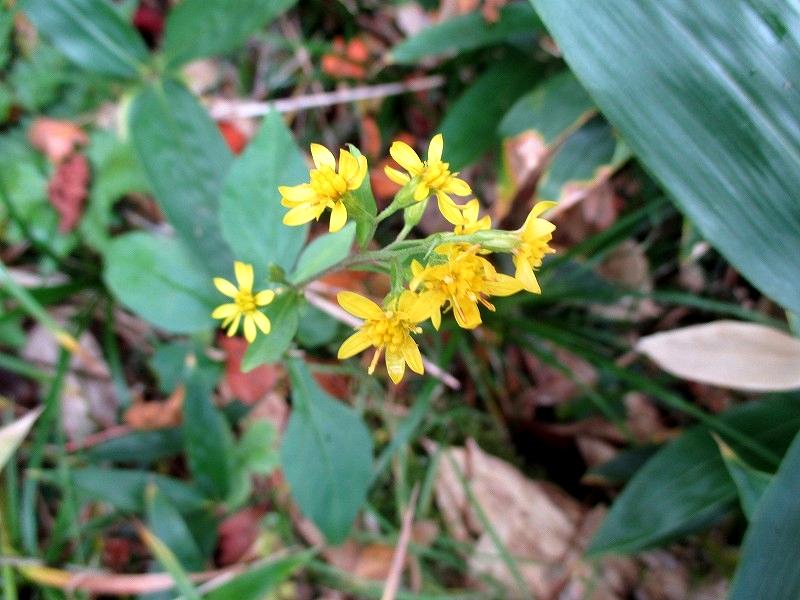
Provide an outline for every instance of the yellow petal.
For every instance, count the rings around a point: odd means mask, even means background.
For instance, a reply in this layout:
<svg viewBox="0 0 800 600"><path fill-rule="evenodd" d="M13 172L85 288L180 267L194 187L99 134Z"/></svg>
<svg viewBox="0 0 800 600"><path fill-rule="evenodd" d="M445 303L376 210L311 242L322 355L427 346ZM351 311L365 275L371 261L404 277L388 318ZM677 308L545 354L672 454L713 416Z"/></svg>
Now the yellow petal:
<svg viewBox="0 0 800 600"><path fill-rule="evenodd" d="M488 294L494 296L508 296L519 292L522 288L521 283L513 277L503 274L497 274L495 280L487 282L484 286L484 291Z"/></svg>
<svg viewBox="0 0 800 600"><path fill-rule="evenodd" d="M405 185L411 179L408 175L388 166L384 168L385 175L392 181L400 185Z"/></svg>
<svg viewBox="0 0 800 600"><path fill-rule="evenodd" d="M419 323L429 319L434 310L440 306L443 299L439 294L432 292L417 294L406 291L401 294L398 304L398 309L405 314L410 322Z"/></svg>
<svg viewBox="0 0 800 600"><path fill-rule="evenodd" d="M227 319L233 316L238 313L240 309L237 304L233 303L227 303L216 307L211 316L215 319Z"/></svg>
<svg viewBox="0 0 800 600"><path fill-rule="evenodd" d="M238 261L234 262L235 275L241 291L250 292L252 291L253 282L254 278L254 274L252 265Z"/></svg>
<svg viewBox="0 0 800 600"><path fill-rule="evenodd" d="M435 330L439 330L441 323L441 312L440 307L434 310L431 315L431 321Z"/></svg>
<svg viewBox="0 0 800 600"><path fill-rule="evenodd" d="M241 313L237 313L234 317L227 332L227 336L230 337L234 335L238 329L239 325L242 315Z"/></svg>
<svg viewBox="0 0 800 600"><path fill-rule="evenodd" d="M359 163L355 156L348 151L340 148L338 172L348 183L352 180L355 180L358 175L359 169Z"/></svg>
<svg viewBox="0 0 800 600"><path fill-rule="evenodd" d="M264 314L259 311L252 312L252 318L256 326L266 335L270 334L271 327L271 323L268 317Z"/></svg>
<svg viewBox="0 0 800 600"><path fill-rule="evenodd" d="M255 302L257 306L264 306L270 304L273 300L275 296L274 291L270 290L263 290L255 295Z"/></svg>
<svg viewBox="0 0 800 600"><path fill-rule="evenodd" d="M238 289L232 283L225 279L220 277L215 277L213 280L215 287L223 294L232 298L236 297L238 293Z"/></svg>
<svg viewBox="0 0 800 600"><path fill-rule="evenodd" d="M353 292L348 291L344 291L337 294L337 300L341 307L351 314L360 318L365 319L379 320L385 317L383 310L377 304L365 297Z"/></svg>
<svg viewBox="0 0 800 600"><path fill-rule="evenodd" d="M424 368L421 355L418 347L415 341L407 334L402 344L401 349L405 360L411 370L419 374L424 374Z"/></svg>
<svg viewBox="0 0 800 600"><path fill-rule="evenodd" d="M362 330L358 330L344 341L340 347L337 355L339 359L347 359L363 351L372 345L370 339L369 335Z"/></svg>
<svg viewBox="0 0 800 600"><path fill-rule="evenodd" d="M520 283L524 289L532 293L540 294L541 290L528 259L521 255L514 256L514 263L516 268L515 273L515 277Z"/></svg>
<svg viewBox="0 0 800 600"><path fill-rule="evenodd" d="M481 324L481 319L480 312L476 303L463 296L457 296L451 299L453 302L453 313L459 326L465 329L473 329Z"/></svg>
<svg viewBox="0 0 800 600"><path fill-rule="evenodd" d="M313 161L317 169L327 166L335 170L336 166L335 156L325 147L319 144L313 143L310 146L311 153Z"/></svg>
<svg viewBox="0 0 800 600"><path fill-rule="evenodd" d="M245 315L244 320L244 332L245 338L249 344L255 340L257 333L256 327L254 319L251 315Z"/></svg>
<svg viewBox="0 0 800 600"><path fill-rule="evenodd" d="M464 221L463 216L457 205L445 194L441 192L437 192L437 203L440 211L446 220L455 225L461 225Z"/></svg>
<svg viewBox="0 0 800 600"><path fill-rule="evenodd" d="M390 154L395 161L413 176L419 175L423 168L423 164L421 160L414 150L406 143L401 141L394 141L390 148Z"/></svg>
<svg viewBox="0 0 800 600"><path fill-rule="evenodd" d="M368 164L367 159L364 155L360 155L357 160L358 160L359 169L355 179L353 182L353 187L350 189L356 189L361 186L362 183L367 174L368 170Z"/></svg>
<svg viewBox="0 0 800 600"><path fill-rule="evenodd" d="M324 205L315 205L303 204L288 211L283 218L283 222L285 225L294 226L301 225L318 218L321 213L324 209Z"/></svg>
<svg viewBox="0 0 800 600"><path fill-rule="evenodd" d="M533 206L530 214L537 217L558 204L557 202L553 201L540 201Z"/></svg>
<svg viewBox="0 0 800 600"><path fill-rule="evenodd" d="M405 370L405 359L401 350L389 348L387 346L385 358L385 362L388 374L391 380L397 385L402 380Z"/></svg>
<svg viewBox="0 0 800 600"><path fill-rule="evenodd" d="M478 218L480 207L479 201L473 198L463 205L462 210L463 216L465 221L469 223L476 222Z"/></svg>
<svg viewBox="0 0 800 600"><path fill-rule="evenodd" d="M443 149L443 137L441 133L439 133L432 138L429 144L427 156L427 160L429 164L439 162L441 161Z"/></svg>
<svg viewBox="0 0 800 600"><path fill-rule="evenodd" d="M421 182L417 184L417 185L414 191L413 198L414 200L419 202L428 198L431 191L427 184Z"/></svg>
<svg viewBox="0 0 800 600"><path fill-rule="evenodd" d="M528 227L527 233L535 237L543 237L552 233L557 228L554 224L546 220L537 217Z"/></svg>
<svg viewBox="0 0 800 600"><path fill-rule="evenodd" d="M329 232L337 232L347 223L347 212L346 208L342 202L338 201L335 202L331 211L329 227Z"/></svg>
<svg viewBox="0 0 800 600"><path fill-rule="evenodd" d="M282 197L282 200L287 201L293 205L305 202L313 202L316 198L316 193L311 185L306 183L294 186L280 186L278 190Z"/></svg>
<svg viewBox="0 0 800 600"><path fill-rule="evenodd" d="M447 193L451 193L461 197L471 195L471 189L467 182L454 176L449 178L443 187L443 191Z"/></svg>

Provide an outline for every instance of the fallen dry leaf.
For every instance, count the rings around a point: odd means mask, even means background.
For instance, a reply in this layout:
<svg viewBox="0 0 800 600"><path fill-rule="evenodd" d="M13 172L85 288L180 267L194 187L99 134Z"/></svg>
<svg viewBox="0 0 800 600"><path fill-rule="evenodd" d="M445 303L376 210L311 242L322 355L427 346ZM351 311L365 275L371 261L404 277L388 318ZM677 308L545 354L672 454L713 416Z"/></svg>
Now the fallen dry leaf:
<svg viewBox="0 0 800 600"><path fill-rule="evenodd" d="M29 141L34 147L46 155L53 164L59 164L71 154L77 145L87 144L89 140L87 136L78 125L70 121L45 118L37 118L33 122L28 132Z"/></svg>
<svg viewBox="0 0 800 600"><path fill-rule="evenodd" d="M680 378L743 391L782 391L800 388L800 340L776 329L760 324L726 320L720 320L700 325L695 325L644 337L639 340L636 349L649 357L666 371Z"/></svg>
<svg viewBox="0 0 800 600"><path fill-rule="evenodd" d="M443 452L435 488L437 503L452 536L463 541L478 538L468 562L471 573L478 577L490 576L504 585L510 598L516 598L520 593L514 578L499 554L492 536L486 531L465 490L457 471L462 473L470 487L472 494L500 539L511 555L517 557L517 567L530 593L541 600L566 597L620 600L630 591L629 578L620 565L600 562L601 575L590 596L560 596L565 589L578 586L592 568L581 559L586 544L599 523L599 518L587 523L588 512L569 495L548 482L531 480L507 462L483 452L471 439L464 448L449 448Z"/></svg>
<svg viewBox="0 0 800 600"><path fill-rule="evenodd" d="M74 154L59 164L48 184L48 199L59 215L59 232L66 233L72 231L78 223L82 215L85 201L88 195L88 189L90 172L88 159L82 154Z"/></svg>
<svg viewBox="0 0 800 600"><path fill-rule="evenodd" d="M252 405L261 399L272 389L283 374L283 369L276 365L262 365L246 373L241 371L241 362L247 347L247 343L243 338L235 337L220 336L220 343L225 353L226 360L225 373L225 380L226 394L237 398L243 402Z"/></svg>
<svg viewBox="0 0 800 600"><path fill-rule="evenodd" d="M185 395L185 387L181 385L164 401L148 401L136 400L125 413L124 418L125 423L134 429L147 430L159 429L178 426L182 420L182 407Z"/></svg>
<svg viewBox="0 0 800 600"><path fill-rule="evenodd" d="M85 331L78 340L83 352L72 354L68 372L64 380L62 396L62 425L69 441L81 440L99 429L106 429L116 424L117 395L111 380L110 372L102 357L102 351L96 339L89 333ZM56 363L60 349L57 342L47 329L37 324L29 331L27 342L20 355L27 361L52 368Z"/></svg>
<svg viewBox="0 0 800 600"><path fill-rule="evenodd" d="M218 563L222 566L232 565L255 557L250 554L259 537L260 529L259 523L266 512L262 507L247 507L223 519L218 528Z"/></svg>

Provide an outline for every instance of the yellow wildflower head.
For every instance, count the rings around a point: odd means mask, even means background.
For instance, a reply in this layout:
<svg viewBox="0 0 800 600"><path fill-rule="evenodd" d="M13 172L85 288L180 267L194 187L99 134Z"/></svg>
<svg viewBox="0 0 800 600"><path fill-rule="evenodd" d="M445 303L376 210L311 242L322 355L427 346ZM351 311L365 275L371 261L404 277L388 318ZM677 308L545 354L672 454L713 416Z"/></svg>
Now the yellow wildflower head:
<svg viewBox="0 0 800 600"><path fill-rule="evenodd" d="M221 326L228 329L227 335L232 337L237 330L240 322L244 320L244 334L248 342L252 343L255 339L258 327L264 334L269 334L271 327L270 320L258 308L268 305L273 300L275 295L272 290L264 290L254 294L252 289L254 277L252 265L236 261L234 267L238 287L226 279L218 277L214 279L214 284L221 293L233 299L233 302L222 304L213 311L212 317L216 319L223 319Z"/></svg>
<svg viewBox="0 0 800 600"><path fill-rule="evenodd" d="M355 355L370 347L377 348L368 371L372 375L382 353L385 352L385 362L388 374L394 383L399 383L404 375L406 363L415 373L422 374L424 369L419 349L411 334L422 332L418 324L430 318L432 306L428 298L406 290L397 297L391 300L386 308L382 308L370 300L356 293L347 291L338 293L337 299L342 308L353 315L365 320L358 331L345 340L338 352L338 359L345 359Z"/></svg>
<svg viewBox="0 0 800 600"><path fill-rule="evenodd" d="M300 225L315 219L318 220L327 207L331 209L329 228L331 232L339 231L347 222L347 211L342 198L348 193L360 187L367 173L367 159L362 155L357 157L345 150L340 150L338 172L334 155L326 148L319 144L311 144L310 148L314 164L316 168L310 171L310 182L294 186L280 186L279 191L282 197L282 205L290 209L283 218L283 223L287 225Z"/></svg>
<svg viewBox="0 0 800 600"><path fill-rule="evenodd" d="M441 307L452 308L456 320L459 326L466 329L473 329L482 322L478 304L482 304L490 310L495 311L494 307L488 300L488 296L507 296L518 292L523 287L514 278L497 272L494 267L487 259L478 255L480 247L476 245L456 244L448 244L437 247L436 253L446 257L446 262L423 267L416 259L411 264L413 278L410 284L411 290L423 289L434 299L437 307L430 317L437 331L441 321Z"/></svg>
<svg viewBox="0 0 800 600"><path fill-rule="evenodd" d="M445 218L454 224L460 222L461 213L454 201L450 198L450 194L462 197L471 194L470 186L463 180L457 177L458 173L451 173L448 163L442 161L443 143L443 134L437 134L432 139L428 147L427 160L423 161L409 145L401 141L395 141L390 148L390 154L397 163L407 171L405 173L387 166L385 172L388 178L403 186L413 179L415 183L413 198L418 202L427 199L432 193L436 195L439 208Z"/></svg>
<svg viewBox="0 0 800 600"><path fill-rule="evenodd" d="M491 228L491 218L488 214L479 219L480 204L477 199L472 199L464 205L458 207L459 209L461 218L459 222L451 222L454 226L454 233L457 235L466 235Z"/></svg>
<svg viewBox="0 0 800 600"><path fill-rule="evenodd" d="M538 216L556 204L555 202L545 201L534 205L523 226L515 232L519 239L519 243L513 251L513 260L515 267L515 277L525 290L534 293L541 293L541 289L533 270L539 268L542 264L543 257L547 254L556 252L549 244L556 225Z"/></svg>

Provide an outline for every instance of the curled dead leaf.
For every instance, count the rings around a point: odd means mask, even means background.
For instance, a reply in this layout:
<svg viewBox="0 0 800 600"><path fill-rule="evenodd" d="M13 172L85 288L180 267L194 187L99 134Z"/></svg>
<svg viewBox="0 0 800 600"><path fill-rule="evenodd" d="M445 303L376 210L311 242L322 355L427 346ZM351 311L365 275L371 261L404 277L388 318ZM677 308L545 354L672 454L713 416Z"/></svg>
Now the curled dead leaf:
<svg viewBox="0 0 800 600"><path fill-rule="evenodd" d="M124 422L134 429L149 430L178 426L182 420L182 407L186 389L181 385L164 401L146 401L138 400L134 402L124 415Z"/></svg>
<svg viewBox="0 0 800 600"><path fill-rule="evenodd" d="M89 162L83 154L73 154L58 165L48 185L47 191L49 200L59 215L59 231L65 233L73 230L81 218L85 201L88 195L88 188L90 175Z"/></svg>
<svg viewBox="0 0 800 600"><path fill-rule="evenodd" d="M88 143L88 137L79 126L70 121L46 118L42 117L34 120L28 132L29 141L34 147L46 155L53 164L59 164L71 154L77 145L83 145Z"/></svg>

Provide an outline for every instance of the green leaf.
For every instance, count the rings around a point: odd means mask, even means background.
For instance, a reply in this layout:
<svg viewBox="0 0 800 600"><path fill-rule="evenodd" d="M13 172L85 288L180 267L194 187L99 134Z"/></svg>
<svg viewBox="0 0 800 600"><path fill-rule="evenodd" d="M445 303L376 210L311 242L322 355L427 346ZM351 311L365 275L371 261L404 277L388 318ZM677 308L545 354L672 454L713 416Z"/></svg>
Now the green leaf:
<svg viewBox="0 0 800 600"><path fill-rule="evenodd" d="M749 521L755 510L756 506L772 479L771 474L753 468L738 456L732 448L715 435L714 437L729 474L736 486L740 504L745 515Z"/></svg>
<svg viewBox="0 0 800 600"><path fill-rule="evenodd" d="M271 263L287 271L293 267L307 237L308 226L289 227L283 224L282 219L287 210L280 203L279 186L300 184L308 180L308 170L305 159L280 114L272 111L265 117L257 134L231 168L226 178L222 191L220 214L222 233L238 259L253 264L258 272L265 272Z"/></svg>
<svg viewBox="0 0 800 600"><path fill-rule="evenodd" d="M214 289L210 275L179 240L140 232L135 232L115 238L109 245L105 258L104 280L119 300L129 308L150 322L167 331L181 333L189 333L210 330L214 325L210 316L214 307L222 302L223 298Z"/></svg>
<svg viewBox="0 0 800 600"><path fill-rule="evenodd" d="M0 428L0 471L2 469L22 442L41 413L44 408L40 407L30 411L22 417Z"/></svg>
<svg viewBox="0 0 800 600"><path fill-rule="evenodd" d="M182 516L165 495L159 491L157 487L151 483L146 490L146 515L149 528L171 551L184 569L191 571L198 571L203 568L204 562L199 549L193 537Z"/></svg>
<svg viewBox="0 0 800 600"><path fill-rule="evenodd" d="M360 417L351 409L328 395L318 386L303 362L293 358L288 364L292 388L293 409L282 443L281 458L284 474L290 486L292 496L305 516L313 521L331 543L336 544L345 539L358 512L365 500L372 473L372 442L368 429Z"/></svg>
<svg viewBox="0 0 800 600"><path fill-rule="evenodd" d="M167 19L164 44L164 51L171 67L175 67L197 58L226 53L243 45L249 35L261 28L292 6L297 0L237 0L233 3L228 0L185 0L172 9Z"/></svg>
<svg viewBox="0 0 800 600"><path fill-rule="evenodd" d="M166 80L145 89L135 98L131 109L130 126L131 137L156 197L167 218L189 250L198 257L211 274L228 274L232 268L232 258L220 230L218 200L223 182L232 161L232 156L216 126L205 110L185 87L173 80Z"/></svg>
<svg viewBox="0 0 800 600"><path fill-rule="evenodd" d="M639 3L616 0L595 3L588 0L532 0L568 62L608 120L623 135L633 151L709 241L755 286L794 312L800 311L796 282L800 279L800 261L796 260L800 219L795 192L800 186L800 96L796 89L785 89L800 67L800 48L781 34L797 21L795 7L788 2L770 3L769 18L750 1L732 4L716 2L688 3L679 0Z"/></svg>
<svg viewBox="0 0 800 600"><path fill-rule="evenodd" d="M71 470L71 479L85 502L105 502L122 512L139 514L145 511L145 491L148 484L153 483L181 513L196 511L203 507L205 500L199 492L182 481L146 471L135 470L110 469L95 467L87 467Z"/></svg>
<svg viewBox="0 0 800 600"><path fill-rule="evenodd" d="M196 369L189 374L186 384L183 431L188 464L198 488L210 497L218 499L225 498L229 490L233 465L233 442L232 435L222 414L214 405L212 392L213 386L200 370Z"/></svg>
<svg viewBox="0 0 800 600"><path fill-rule="evenodd" d="M587 551L594 555L609 553L631 553L663 544L705 527L723 516L736 503L737 489L729 475L718 449L706 427L697 426L666 445L638 471L615 501ZM750 403L724 413L720 418L726 424L746 434L776 452L783 452L800 426L800 404L797 396L782 396L773 399ZM750 463L762 467L758 459L737 448Z"/></svg>
<svg viewBox="0 0 800 600"><path fill-rule="evenodd" d="M180 429L175 428L149 431L134 431L130 433L109 439L92 446L85 451L90 462L111 461L118 463L129 463L141 465L147 465L162 459L180 454L183 448L183 438Z"/></svg>
<svg viewBox="0 0 800 600"><path fill-rule="evenodd" d="M800 535L800 507L797 502L800 495L800 434L798 434L785 456L775 476L758 503L743 541L739 564L729 596L730 600L750 600L763 598L773 600L794 600L800 596L800 571L797 567L800 557L800 547L797 542Z"/></svg>
<svg viewBox="0 0 800 600"><path fill-rule="evenodd" d="M517 100L503 118L498 129L501 136L505 138L512 137L527 131L532 131L540 135L545 144L550 145L573 129L586 121L596 110L593 102L588 94L571 72L565 71L546 78L532 90Z"/></svg>
<svg viewBox="0 0 800 600"><path fill-rule="evenodd" d="M625 152L618 152L618 143L610 126L601 119L595 119L586 124L568 138L554 156L543 174L537 193L538 200L560 201L577 186L589 187L599 178L606 177L629 158Z"/></svg>
<svg viewBox="0 0 800 600"><path fill-rule="evenodd" d="M23 9L39 31L47 35L61 52L81 67L87 70L116 77L133 78L139 74L149 57L148 50L138 32L129 24L125 22L106 0L24 0Z"/></svg>
<svg viewBox="0 0 800 600"><path fill-rule="evenodd" d="M363 250L369 242L374 234L376 223L377 207L371 187L369 171L365 177L358 189L344 196L343 202L347 210L348 218L356 223L356 239ZM359 149L348 143L350 152L357 158L362 155Z"/></svg>
<svg viewBox="0 0 800 600"><path fill-rule="evenodd" d="M276 447L277 431L272 423L263 419L255 419L249 425L244 432L236 448L237 458L250 472L265 475L271 473L279 464L279 457Z"/></svg>
<svg viewBox="0 0 800 600"><path fill-rule="evenodd" d="M395 46L391 51L389 60L400 64L412 64L427 56L443 54L455 54L519 38L531 37L542 28L540 20L529 5L522 3L515 3L502 8L498 20L493 23L488 22L480 12L475 11L450 18L426 28Z"/></svg>
<svg viewBox="0 0 800 600"><path fill-rule="evenodd" d="M336 337L341 325L338 321L326 313L307 303L303 303L299 310L299 325L296 336L299 344L306 348L314 348L322 346L332 342Z"/></svg>
<svg viewBox="0 0 800 600"><path fill-rule="evenodd" d="M308 562L314 555L312 550L256 565L217 588L204 595L205 600L261 600L266 597L279 585L287 579L300 567Z"/></svg>
<svg viewBox="0 0 800 600"><path fill-rule="evenodd" d="M271 321L271 329L269 335L258 334L254 342L249 345L242 360L241 368L243 372L247 372L262 364L270 364L279 361L290 346L297 332L299 323L299 310L300 298L295 294L288 291L278 295L263 311Z"/></svg>
<svg viewBox="0 0 800 600"><path fill-rule="evenodd" d="M290 278L291 282L295 284L307 281L340 262L349 255L355 236L357 226L353 223L349 223L338 232L321 235L312 241L301 254L294 272Z"/></svg>
<svg viewBox="0 0 800 600"><path fill-rule="evenodd" d="M523 56L516 55L492 66L478 77L475 81L451 106L440 128L445 142L444 160L448 162L452 170L459 170L479 157L499 140L497 130L500 121L519 96L531 88L532 83L538 75L538 67Z"/></svg>

